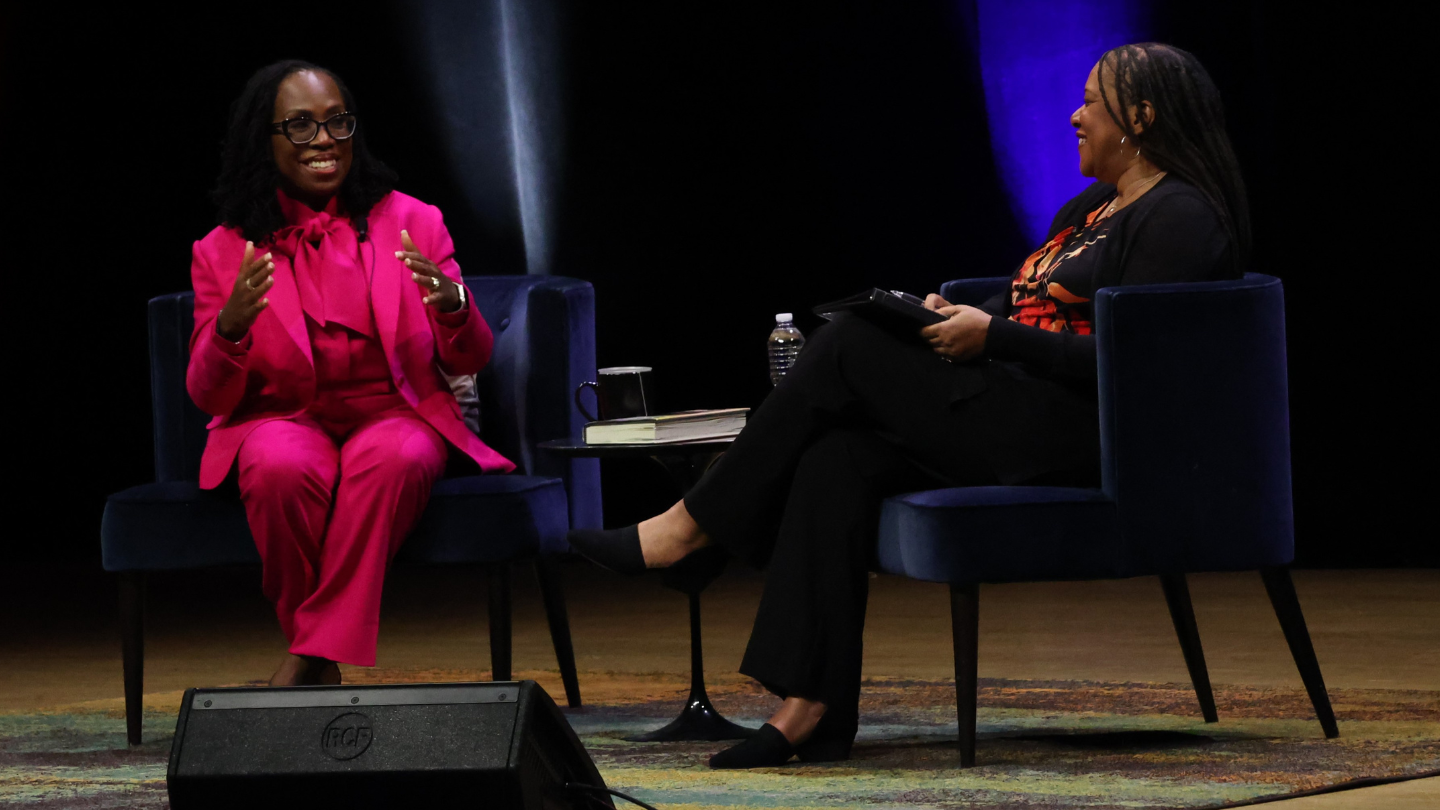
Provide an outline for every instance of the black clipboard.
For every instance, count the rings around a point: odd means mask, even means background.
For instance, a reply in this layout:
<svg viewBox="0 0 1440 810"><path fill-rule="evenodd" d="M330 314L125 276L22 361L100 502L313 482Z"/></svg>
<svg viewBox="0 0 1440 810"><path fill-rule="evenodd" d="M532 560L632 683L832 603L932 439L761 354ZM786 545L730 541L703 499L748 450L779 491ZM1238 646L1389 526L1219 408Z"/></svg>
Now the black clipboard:
<svg viewBox="0 0 1440 810"><path fill-rule="evenodd" d="M919 329L925 326L945 321L946 317L923 306L923 299L900 291L888 291L877 288L872 289L849 297L814 307L813 313L829 320L842 312L849 312L883 327L915 336Z"/></svg>

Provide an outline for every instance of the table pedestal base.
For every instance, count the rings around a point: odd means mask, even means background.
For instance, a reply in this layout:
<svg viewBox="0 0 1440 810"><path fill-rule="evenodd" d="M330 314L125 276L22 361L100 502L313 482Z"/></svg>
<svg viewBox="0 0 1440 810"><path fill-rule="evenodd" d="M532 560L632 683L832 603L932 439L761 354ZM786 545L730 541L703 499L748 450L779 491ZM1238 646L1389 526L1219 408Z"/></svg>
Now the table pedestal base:
<svg viewBox="0 0 1440 810"><path fill-rule="evenodd" d="M703 583L667 582L667 586L687 594L689 606L692 679L689 697L678 717L662 728L625 738L637 742L735 740L749 738L755 731L725 720L711 704L705 690L700 621L699 593L711 581L705 578ZM733 436L668 445L589 445L574 439L541 442L541 448L569 457L618 458L648 457L664 469L682 497L690 491L729 444Z"/></svg>
<svg viewBox="0 0 1440 810"><path fill-rule="evenodd" d="M740 726L722 717L705 696L696 697L692 695L679 715L667 725L657 730L624 738L628 741L640 742L697 741L744 740L753 734L754 730Z"/></svg>
<svg viewBox="0 0 1440 810"><path fill-rule="evenodd" d="M735 740L749 738L755 731L726 720L711 704L705 689L701 638L699 592L688 594L691 631L692 679L690 694L683 709L675 719L660 729L624 738L628 741L643 742Z"/></svg>

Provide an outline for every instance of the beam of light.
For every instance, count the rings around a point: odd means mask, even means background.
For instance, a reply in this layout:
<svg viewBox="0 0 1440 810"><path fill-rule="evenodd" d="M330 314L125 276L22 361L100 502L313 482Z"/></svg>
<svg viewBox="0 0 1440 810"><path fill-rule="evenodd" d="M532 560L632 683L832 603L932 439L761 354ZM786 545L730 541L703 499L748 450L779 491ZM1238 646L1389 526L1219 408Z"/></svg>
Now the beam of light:
<svg viewBox="0 0 1440 810"><path fill-rule="evenodd" d="M559 154L560 127L553 113L558 88L554 84L556 71L547 62L552 20L540 19L543 10L522 2L500 0L502 60L509 117L511 159L528 272L542 274L550 273L550 220L552 212L551 177L554 162L552 156Z"/></svg>
<svg viewBox="0 0 1440 810"><path fill-rule="evenodd" d="M518 226L528 273L550 273L554 182L558 182L562 134L558 77L557 22L552 4L505 0L427 0L416 5L417 40L437 110L446 155L472 213L494 231L512 234Z"/></svg>
<svg viewBox="0 0 1440 810"><path fill-rule="evenodd" d="M975 0L976 39L993 151L1014 213L1031 243L1039 244L1060 207L1092 181L1079 175L1077 144L1068 118L1081 102L1087 74L1102 53L1117 46L1146 39L1149 26L1142 0Z"/></svg>

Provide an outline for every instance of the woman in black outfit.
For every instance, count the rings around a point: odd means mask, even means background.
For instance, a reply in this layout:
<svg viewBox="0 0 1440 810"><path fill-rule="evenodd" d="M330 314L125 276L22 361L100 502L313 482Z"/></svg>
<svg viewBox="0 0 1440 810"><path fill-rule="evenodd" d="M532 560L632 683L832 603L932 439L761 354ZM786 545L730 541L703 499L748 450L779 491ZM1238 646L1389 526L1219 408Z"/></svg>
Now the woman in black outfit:
<svg viewBox="0 0 1440 810"><path fill-rule="evenodd" d="M1021 264L1007 291L979 307L955 306L932 294L925 305L950 317L921 331L922 341L894 335L858 318L840 317L817 333L729 450L696 487L665 513L623 530L571 532L573 546L599 565L630 574L683 562L675 572L705 577L717 555L732 554L768 569L765 589L741 669L785 701L757 735L712 757L712 768L779 766L795 755L808 762L846 759L856 732L864 613L880 501L891 495L936 487L1031 484L1098 486L1100 454L1092 307L1095 291L1106 286L1238 278L1250 244L1244 187L1225 129L1218 91L1194 56L1170 46L1149 43L1118 48L1103 55L1087 77L1083 105L1072 114L1082 174L1097 181L1058 212L1046 243Z"/></svg>

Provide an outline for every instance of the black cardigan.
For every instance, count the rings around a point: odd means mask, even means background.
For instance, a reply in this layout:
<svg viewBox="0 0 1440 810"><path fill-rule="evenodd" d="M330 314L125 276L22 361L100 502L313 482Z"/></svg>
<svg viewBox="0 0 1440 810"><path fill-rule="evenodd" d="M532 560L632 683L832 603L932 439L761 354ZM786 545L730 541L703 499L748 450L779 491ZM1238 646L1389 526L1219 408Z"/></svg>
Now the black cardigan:
<svg viewBox="0 0 1440 810"><path fill-rule="evenodd" d="M1231 255L1232 243L1216 212L1196 188L1168 175L1140 198L1111 216L1106 239L1085 252L1085 258L1094 262L1092 291L1109 286L1218 280L1238 277ZM1097 350L1094 336L1050 331L1008 320L1013 305L1009 287L980 306L994 317L989 325L984 354L991 359L1021 362L1041 377L1092 381L1097 375ZM1046 242L1066 228L1083 226L1088 213L1115 196L1115 186L1096 182L1067 203L1055 216ZM1089 309L1093 321L1093 304L1085 304Z"/></svg>

